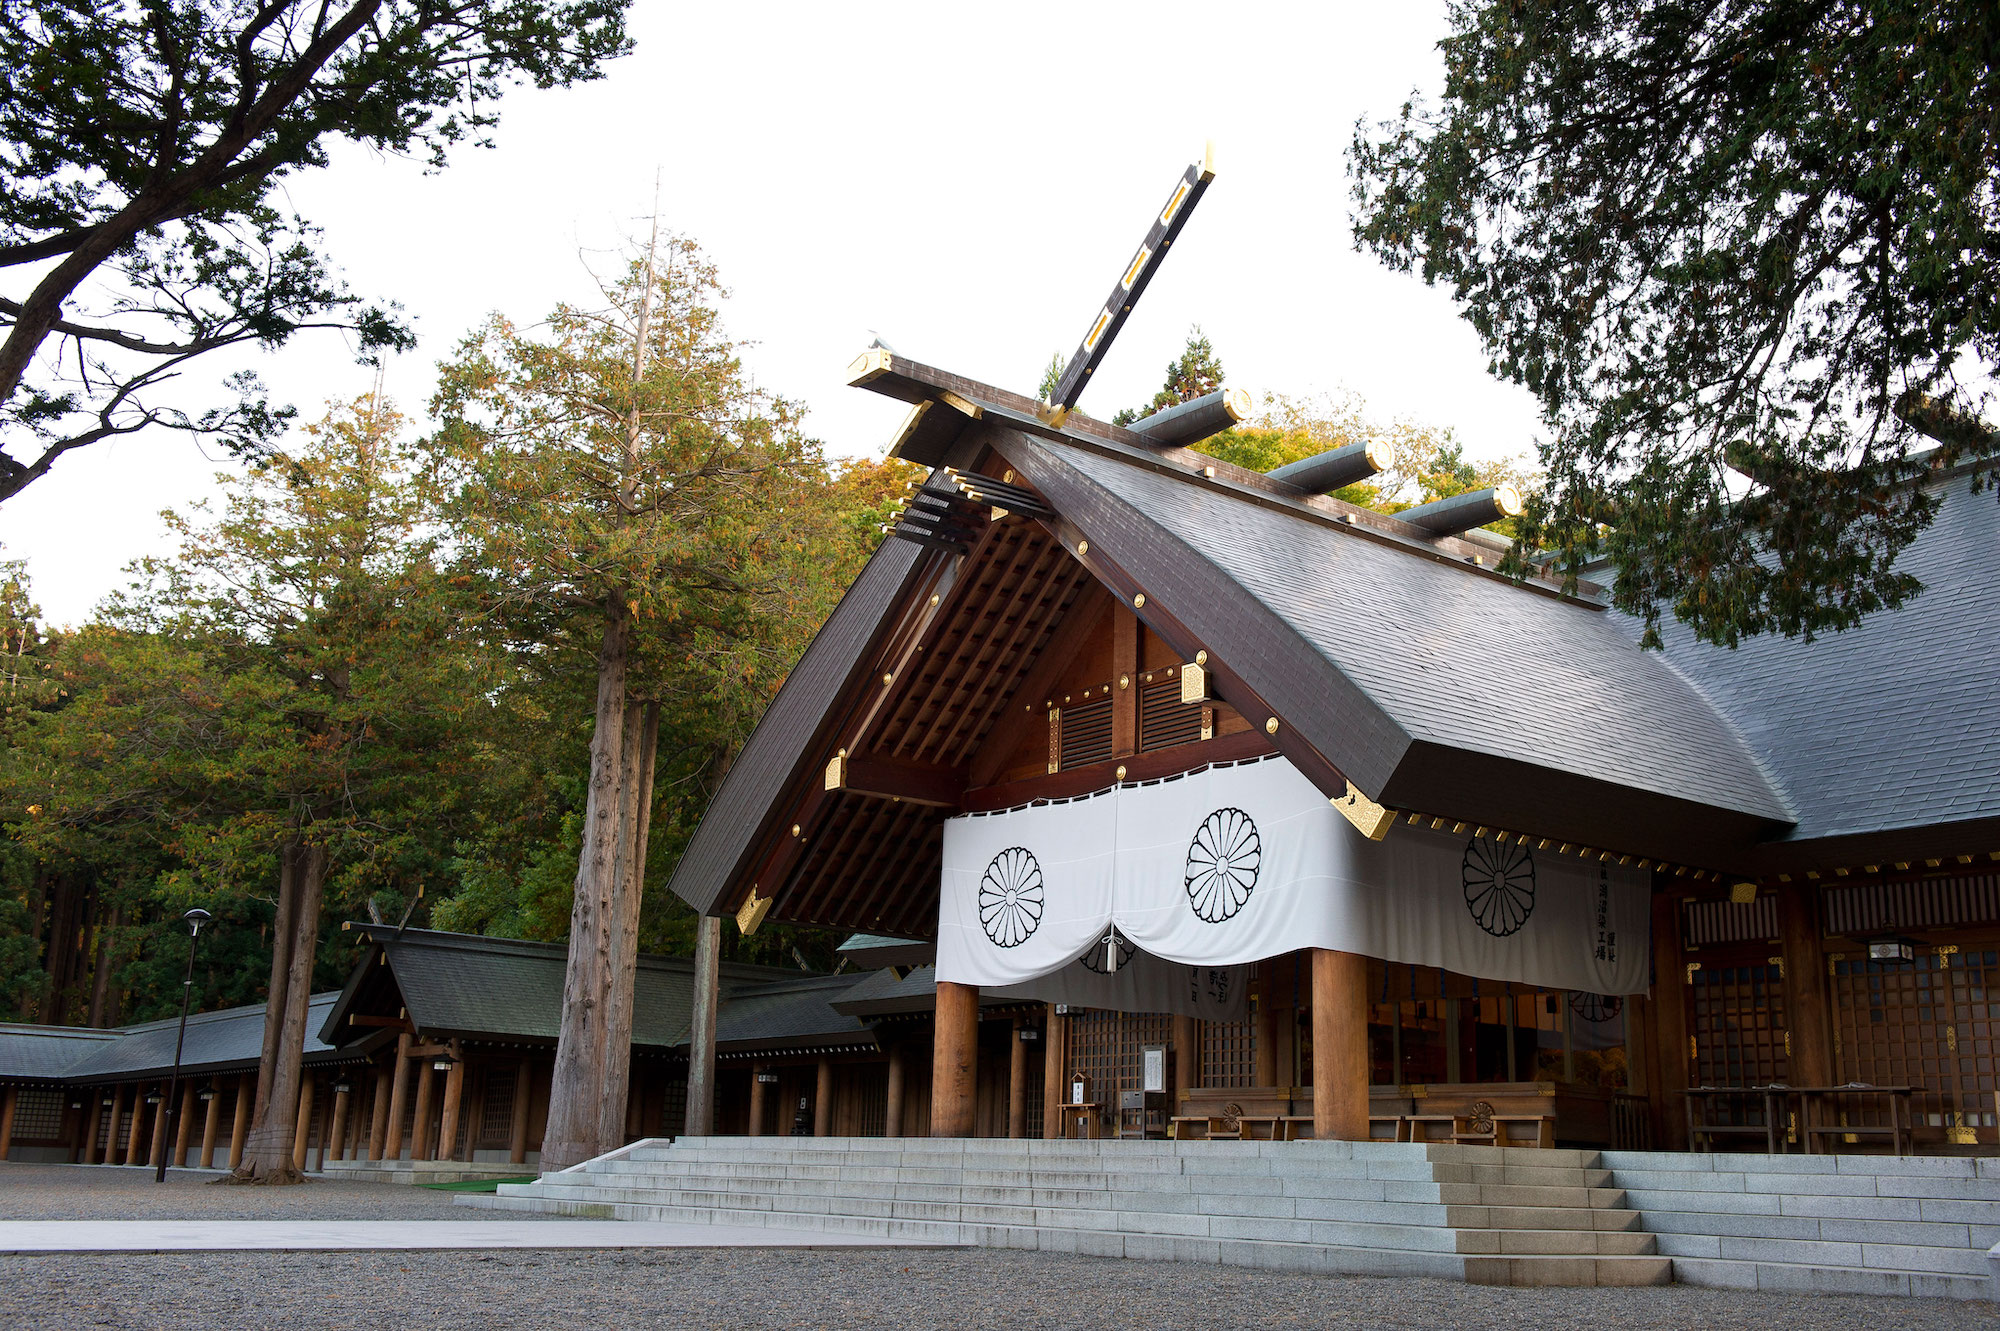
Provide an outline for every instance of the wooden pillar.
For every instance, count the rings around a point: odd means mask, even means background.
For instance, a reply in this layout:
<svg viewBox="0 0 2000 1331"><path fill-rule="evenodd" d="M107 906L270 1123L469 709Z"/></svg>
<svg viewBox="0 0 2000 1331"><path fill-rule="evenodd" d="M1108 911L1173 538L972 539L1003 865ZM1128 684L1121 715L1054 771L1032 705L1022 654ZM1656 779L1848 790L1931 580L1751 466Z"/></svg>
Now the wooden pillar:
<svg viewBox="0 0 2000 1331"><path fill-rule="evenodd" d="M1253 1037L1254 1081L1257 1086L1277 1086L1289 1083L1289 1068L1281 1075L1279 1054L1280 1034L1280 1011L1276 962L1275 958L1260 963L1259 992L1257 996Z"/></svg>
<svg viewBox="0 0 2000 1331"><path fill-rule="evenodd" d="M368 1144L368 1160L379 1162L382 1158L387 1137L392 1083L395 1075L394 1067L386 1065L375 1070L375 1082L372 1096L370 1132Z"/></svg>
<svg viewBox="0 0 2000 1331"><path fill-rule="evenodd" d="M168 1137L171 1118L171 1095L169 1087L162 1085L158 1091L159 1099L150 1136L150 1147L147 1158L148 1166L157 1169L167 1158Z"/></svg>
<svg viewBox="0 0 2000 1331"><path fill-rule="evenodd" d="M1062 1136L1061 1105L1066 1097L1068 1016L1057 1014L1054 1004L1048 1004L1044 1033L1044 1138L1054 1140Z"/></svg>
<svg viewBox="0 0 2000 1331"><path fill-rule="evenodd" d="M832 1135L834 1101L832 1064L830 1058L822 1057L818 1060L814 1104L814 1136L823 1137Z"/></svg>
<svg viewBox="0 0 2000 1331"><path fill-rule="evenodd" d="M219 1116L222 1097L219 1089L210 1083L208 1099L204 1102L204 1119L202 1140L198 1157L198 1166L203 1169L213 1169L215 1147L219 1131Z"/></svg>
<svg viewBox="0 0 2000 1331"><path fill-rule="evenodd" d="M106 1108L101 1088L96 1086L85 1087L84 1134L80 1162L87 1165L97 1163L97 1130Z"/></svg>
<svg viewBox="0 0 2000 1331"><path fill-rule="evenodd" d="M1025 1137L1027 1114L1027 1045L1021 1038L1025 1024L1021 1018L1015 1018L1009 1032L1010 1043L1009 1088L1007 1134L1010 1139Z"/></svg>
<svg viewBox="0 0 2000 1331"><path fill-rule="evenodd" d="M245 1072L239 1075L234 1112L230 1150L227 1165L232 1172L239 1168L242 1159L254 1101L256 1073Z"/></svg>
<svg viewBox="0 0 2000 1331"><path fill-rule="evenodd" d="M415 1070L409 1051L412 1045L412 1037L406 1032L399 1036L393 1068L391 1093L382 1153L377 1158L393 1161L399 1159L403 1150L402 1132L409 1092L409 1081ZM413 1133L411 1145L413 1153L419 1133Z"/></svg>
<svg viewBox="0 0 2000 1331"><path fill-rule="evenodd" d="M1684 1094L1691 1081L1686 1006L1687 977L1681 943L1678 896L1656 889L1652 901L1652 936L1654 955L1654 987L1651 995L1659 1077L1650 1093L1656 1117L1656 1139L1665 1150L1687 1149Z"/></svg>
<svg viewBox="0 0 2000 1331"><path fill-rule="evenodd" d="M976 1093L979 998L978 987L948 981L937 981L932 1089L931 1136L969 1138L976 1134Z"/></svg>
<svg viewBox="0 0 2000 1331"><path fill-rule="evenodd" d="M713 1136L715 1123L716 1017L719 998L719 960L722 918L702 915L697 925L694 983L694 1012L691 1025L685 1132L692 1136Z"/></svg>
<svg viewBox="0 0 2000 1331"><path fill-rule="evenodd" d="M351 1091L344 1077L336 1087L332 1124L328 1135L333 1147L333 1158L338 1161L346 1158L346 1138L349 1116ZM320 1169L324 1168L325 1154L323 1145Z"/></svg>
<svg viewBox="0 0 2000 1331"><path fill-rule="evenodd" d="M458 1142L458 1134L464 1082L465 1062L462 1056L453 1056L446 1074L443 1102L436 1158L443 1160L454 1160Z"/></svg>
<svg viewBox="0 0 2000 1331"><path fill-rule="evenodd" d="M140 1164L139 1154L144 1115L144 1101L141 1085L132 1086L132 1100L126 1119L126 1139L124 1145L123 1163L128 1166Z"/></svg>
<svg viewBox="0 0 2000 1331"><path fill-rule="evenodd" d="M17 1088L9 1086L4 1089L4 1098L0 1098L0 1161L5 1161L9 1156L18 1092Z"/></svg>
<svg viewBox="0 0 2000 1331"><path fill-rule="evenodd" d="M176 1126L174 1152L170 1163L175 1167L183 1168L187 1166L194 1117L197 1105L197 1086L191 1081L183 1086L181 1107Z"/></svg>
<svg viewBox="0 0 2000 1331"><path fill-rule="evenodd" d="M764 1124L767 1113L767 1087L763 1079L769 1066L761 1061L752 1064L747 1132L747 1136L758 1137L764 1135ZM888 1113L892 1123L897 1112L894 1097L893 1072Z"/></svg>
<svg viewBox="0 0 2000 1331"><path fill-rule="evenodd" d="M899 1043L891 1046L888 1052L887 1087L887 1103L885 1121L885 1137L894 1138L903 1136L903 1123L906 1069L903 1045ZM753 1094L753 1104L759 1103Z"/></svg>
<svg viewBox="0 0 2000 1331"><path fill-rule="evenodd" d="M1828 1086L1836 1084L1826 970L1817 890L1805 884L1784 884L1779 887L1778 913L1784 989L1790 1049L1789 1084L1796 1086Z"/></svg>
<svg viewBox="0 0 2000 1331"><path fill-rule="evenodd" d="M310 1132L313 1120L312 1113L316 1088L315 1078L308 1074L301 1077L299 1102L293 1146L293 1164L295 1169L304 1171L308 1152Z"/></svg>
<svg viewBox="0 0 2000 1331"><path fill-rule="evenodd" d="M510 1163L525 1164L527 1156L528 1133L532 1094L532 1070L530 1062L524 1058L517 1067L514 1094L510 1114Z"/></svg>
<svg viewBox="0 0 2000 1331"><path fill-rule="evenodd" d="M1198 1020L1192 1016L1175 1015L1172 1024L1172 1040L1174 1056L1173 1113L1183 1112L1179 1107L1192 1089L1199 1085L1199 1074L1201 1054L1201 1029Z"/></svg>
<svg viewBox="0 0 2000 1331"><path fill-rule="evenodd" d="M432 1133L432 1106L435 1076L427 1058L412 1058L412 1071L416 1081L414 1120L411 1131L411 1157L413 1161L431 1159L430 1146L435 1139Z"/></svg>
<svg viewBox="0 0 2000 1331"><path fill-rule="evenodd" d="M1367 958L1358 954L1327 949L1312 949L1312 966L1314 1087L1313 1092L1314 1135L1316 1140L1368 1140L1368 1112L1369 1064L1368 1047Z"/></svg>

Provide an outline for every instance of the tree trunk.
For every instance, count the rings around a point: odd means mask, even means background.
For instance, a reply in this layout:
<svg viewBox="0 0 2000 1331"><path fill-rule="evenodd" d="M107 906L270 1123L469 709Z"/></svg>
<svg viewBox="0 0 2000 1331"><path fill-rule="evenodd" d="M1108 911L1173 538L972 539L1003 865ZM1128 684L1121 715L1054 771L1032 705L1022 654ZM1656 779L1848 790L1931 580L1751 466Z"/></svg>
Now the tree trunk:
<svg viewBox="0 0 2000 1331"><path fill-rule="evenodd" d="M266 1014L253 1110L253 1124L264 1124L280 1050L287 995L303 847L295 836L284 843L279 852L279 882L272 936L272 967L267 992Z"/></svg>
<svg viewBox="0 0 2000 1331"><path fill-rule="evenodd" d="M563 1005L541 1161L544 1172L563 1169L611 1149L603 1135L601 1105L607 1074L605 1030L616 971L613 964L618 925L614 915L617 872L626 833L623 796L626 681L631 632L630 614L622 595L613 593L606 603L604 632L598 660L598 689L583 840L573 902Z"/></svg>
<svg viewBox="0 0 2000 1331"><path fill-rule="evenodd" d="M90 1027L100 1029L117 1020L117 1013L111 982L112 959L111 954L115 936L122 925L122 907L113 907L107 917L100 921L96 931L96 942L91 999L87 1023Z"/></svg>
<svg viewBox="0 0 2000 1331"><path fill-rule="evenodd" d="M241 1165L233 1177L238 1181L283 1184L302 1182L304 1177L294 1162L294 1143L302 1081L302 1059L317 940L321 896L329 862L324 846L294 844L289 875L293 887L288 931L274 931L274 951L283 947L289 963L283 976L275 980L266 1029L267 1050L272 1044L272 1022L282 994L282 1027L278 1030L268 1093L260 1080L256 1112ZM286 896L281 895L280 914L284 919Z"/></svg>
<svg viewBox="0 0 2000 1331"><path fill-rule="evenodd" d="M603 1024L606 1053L606 1071L599 1120L599 1139L607 1150L623 1144L625 1111L630 1092L630 1058L636 977L637 936L642 910L652 790L659 721L659 704L628 701L626 708L623 817L625 834L613 898L615 948L612 961L612 981Z"/></svg>

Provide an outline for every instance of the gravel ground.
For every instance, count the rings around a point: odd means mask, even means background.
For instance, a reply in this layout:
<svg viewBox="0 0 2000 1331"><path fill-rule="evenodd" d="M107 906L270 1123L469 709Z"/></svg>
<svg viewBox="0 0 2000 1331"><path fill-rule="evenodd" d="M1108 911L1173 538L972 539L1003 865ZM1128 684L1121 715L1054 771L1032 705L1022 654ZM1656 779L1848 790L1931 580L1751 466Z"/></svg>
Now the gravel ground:
<svg viewBox="0 0 2000 1331"><path fill-rule="evenodd" d="M599 1252L509 1250L493 1252L239 1253L0 1257L0 1327L249 1329L446 1328L653 1327L935 1329L1135 1327L1150 1331L1209 1331L1281 1325L1493 1331L1641 1331L1648 1328L1714 1331L1993 1331L1994 1305L1907 1299L1796 1296L1668 1287L1637 1289L1497 1289L1430 1280L1318 1278L1226 1268L985 1250L706 1250ZM510 1213L452 1207L448 1194L382 1184L320 1183L285 1189L210 1187L203 1176L175 1174L161 1187L141 1171L0 1165L0 1219L327 1219L520 1218Z"/></svg>
<svg viewBox="0 0 2000 1331"><path fill-rule="evenodd" d="M276 1188L233 1186L213 1183L218 1173L170 1170L165 1184L155 1184L153 1170L122 1167L47 1165L0 1163L0 1219L105 1220L166 1219L187 1220L401 1220L446 1219L461 1221L524 1218L516 1213L452 1205L451 1194L420 1187L349 1181L314 1181L299 1186Z"/></svg>

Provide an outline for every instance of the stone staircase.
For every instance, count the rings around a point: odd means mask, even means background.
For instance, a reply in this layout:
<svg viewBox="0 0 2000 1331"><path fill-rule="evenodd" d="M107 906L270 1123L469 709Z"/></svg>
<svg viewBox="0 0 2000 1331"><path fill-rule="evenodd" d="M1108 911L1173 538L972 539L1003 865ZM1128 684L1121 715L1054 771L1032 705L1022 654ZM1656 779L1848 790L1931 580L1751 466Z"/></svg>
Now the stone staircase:
<svg viewBox="0 0 2000 1331"><path fill-rule="evenodd" d="M1384 1143L1310 1142L1273 1143L729 1137L644 1141L530 1184L501 1185L497 1194L460 1196L457 1204L623 1219L762 1226L1147 1259L1200 1261L1331 1274L1435 1276L1493 1285L1624 1285L1668 1283L1671 1268L1592 1152Z"/></svg>
<svg viewBox="0 0 2000 1331"><path fill-rule="evenodd" d="M2000 1299L1989 1251L2000 1239L2000 1159L1987 1158L1605 1152L1600 1158L1673 1265L1676 1280L1695 1285L1836 1293L1899 1294L1967 1299Z"/></svg>

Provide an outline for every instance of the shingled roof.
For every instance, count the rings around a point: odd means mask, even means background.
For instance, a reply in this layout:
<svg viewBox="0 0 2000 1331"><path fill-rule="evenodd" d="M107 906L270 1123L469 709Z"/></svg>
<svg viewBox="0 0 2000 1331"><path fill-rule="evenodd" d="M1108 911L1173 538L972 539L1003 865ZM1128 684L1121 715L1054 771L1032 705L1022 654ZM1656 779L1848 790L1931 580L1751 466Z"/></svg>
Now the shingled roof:
<svg viewBox="0 0 2000 1331"><path fill-rule="evenodd" d="M1640 650L1636 626L1607 610L1595 586L1571 596L1545 580L1517 584L1493 571L1490 543L1446 537L1077 415L1052 426L1029 399L877 351L858 361L855 383L916 405L896 445L897 456L937 467L1007 469L1046 506L1047 516L1008 519L1041 526L1093 578L1185 657L1206 650L1224 699L1253 720L1275 719L1273 744L1333 797L1352 785L1385 806L1724 872L1758 874L1821 865L1831 839L1873 837L1916 848L2000 832L2000 791L1990 756L2000 729L2000 665L1967 661L2000 622L2000 583L1986 574L1999 520L1990 500L1959 494L1905 560L1932 588L1905 610L1875 616L1863 630L1812 644L1757 640L1732 656L1675 639L1664 654ZM911 933L926 932L937 889L885 883L870 869L839 890L867 894L848 914L829 900L827 836L799 863L786 858L787 829L820 799L818 780L850 718L866 715L895 633L919 632L922 598L956 567L961 585L975 564L951 544L886 541L802 659L732 769L676 872L673 890L702 911L734 910L753 887L777 899L776 917ZM935 839L943 811L900 807L860 839ZM820 875L808 910L786 899L786 878L803 864ZM841 826L858 816L854 802L820 802L822 813ZM935 856L913 855L893 869L903 877L930 872Z"/></svg>
<svg viewBox="0 0 2000 1331"><path fill-rule="evenodd" d="M71 1068L97 1052L105 1045L120 1039L123 1033L115 1030L40 1026L0 1022L0 1081L25 1082L62 1080Z"/></svg>
<svg viewBox="0 0 2000 1331"><path fill-rule="evenodd" d="M258 1004L189 1016L181 1067L184 1076L256 1069L261 1055L266 1006ZM100 1045L68 1069L65 1077L76 1082L108 1082L169 1073L173 1065L179 1022L177 1017L125 1028L117 1039ZM324 992L310 997L303 1057L310 1064L341 1061L346 1055L318 1036L318 1030L339 995Z"/></svg>

